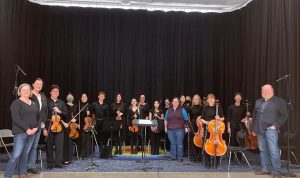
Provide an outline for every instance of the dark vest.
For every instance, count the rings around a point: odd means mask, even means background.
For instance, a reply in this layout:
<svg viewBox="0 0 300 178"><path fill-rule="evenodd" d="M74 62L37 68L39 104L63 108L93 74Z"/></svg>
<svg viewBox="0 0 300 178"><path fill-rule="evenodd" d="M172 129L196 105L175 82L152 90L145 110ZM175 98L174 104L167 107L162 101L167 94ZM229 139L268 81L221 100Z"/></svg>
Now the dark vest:
<svg viewBox="0 0 300 178"><path fill-rule="evenodd" d="M184 123L184 119L182 113L182 108L178 107L180 108L177 108L174 112L174 109L172 108L168 109L168 114L167 123L168 123L167 125L168 129L183 129L185 128Z"/></svg>

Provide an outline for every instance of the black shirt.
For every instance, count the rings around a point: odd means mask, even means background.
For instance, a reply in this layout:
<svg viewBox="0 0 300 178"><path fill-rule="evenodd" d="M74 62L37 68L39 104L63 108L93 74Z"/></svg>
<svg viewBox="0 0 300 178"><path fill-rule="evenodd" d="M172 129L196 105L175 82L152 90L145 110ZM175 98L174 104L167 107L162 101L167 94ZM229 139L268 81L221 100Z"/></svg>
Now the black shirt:
<svg viewBox="0 0 300 178"><path fill-rule="evenodd" d="M119 130L122 124L122 127L125 127L126 125L126 113L125 109L126 107L125 103L122 103L124 102L118 103L115 102L111 104L111 114L113 118L112 117L113 121L113 129L115 130ZM121 120L116 120L117 115L117 111L119 111L124 114L121 116Z"/></svg>
<svg viewBox="0 0 300 178"><path fill-rule="evenodd" d="M47 121L48 114L47 99L44 93L39 94L41 95L41 105L42 105L40 109L40 104L38 99L36 95L33 94L31 98L30 99L36 103L37 103L40 110L39 111L39 117L38 124L38 128L41 128L41 123L47 124L46 123L46 119Z"/></svg>
<svg viewBox="0 0 300 178"><path fill-rule="evenodd" d="M228 109L228 111L227 118L229 123L230 121L230 125L231 129L241 129L241 120L245 117L246 113L246 109L243 105L237 106L234 104L232 105L230 105Z"/></svg>
<svg viewBox="0 0 300 178"><path fill-rule="evenodd" d="M140 109L139 107L140 113L139 119L146 119L146 117L148 117L150 110L150 108L148 104L146 103L145 102L142 106L140 103Z"/></svg>
<svg viewBox="0 0 300 178"><path fill-rule="evenodd" d="M37 103L33 101L32 101L30 105L26 103L19 99L15 99L12 103L10 107L11 114L12 118L12 132L14 135L22 133L25 133L27 129L37 128L38 127L39 111L39 107Z"/></svg>
<svg viewBox="0 0 300 178"><path fill-rule="evenodd" d="M211 121L211 120L215 119L216 113L216 106L211 106L208 105L204 106L204 107L201 114L201 119L203 119L207 121ZM222 107L219 106L218 109L218 113L221 118L224 117L223 111Z"/></svg>
<svg viewBox="0 0 300 178"><path fill-rule="evenodd" d="M78 106L76 107L78 107L77 111L79 112L81 108L82 109L86 104L89 104L80 112L79 116L80 114L80 123L79 121L80 125L80 129L83 130L83 128L85 124L85 123L84 119L88 116L88 112L86 111L89 111L91 115L91 105L86 102L86 103L80 102Z"/></svg>
<svg viewBox="0 0 300 178"><path fill-rule="evenodd" d="M200 116L202 112L202 106L200 105L194 105L190 107L188 111L188 112L190 116L191 123L193 127L194 130L198 129L197 128L196 120L198 116Z"/></svg>
<svg viewBox="0 0 300 178"><path fill-rule="evenodd" d="M73 116L74 117L77 113L78 106L74 104L72 106L67 104L66 105L68 113L67 117L66 122L70 122ZM78 122L78 119L77 120Z"/></svg>
<svg viewBox="0 0 300 178"><path fill-rule="evenodd" d="M61 119L65 121L68 113L65 103L62 100L58 99L55 101L50 98L48 100L48 121L47 126L48 124L47 129L51 120L52 115L54 114L53 109L56 106L61 112L62 113L58 113L56 114L60 115Z"/></svg>
<svg viewBox="0 0 300 178"><path fill-rule="evenodd" d="M97 120L104 120L109 119L110 114L109 110L109 106L105 103L103 103L100 105L99 101L95 101L97 102L92 103L92 113L94 113Z"/></svg>

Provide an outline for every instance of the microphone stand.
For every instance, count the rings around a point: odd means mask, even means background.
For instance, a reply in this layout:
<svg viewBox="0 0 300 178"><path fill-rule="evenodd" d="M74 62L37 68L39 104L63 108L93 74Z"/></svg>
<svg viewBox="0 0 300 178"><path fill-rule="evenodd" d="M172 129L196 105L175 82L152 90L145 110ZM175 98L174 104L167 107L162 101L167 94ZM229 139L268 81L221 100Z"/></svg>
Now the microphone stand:
<svg viewBox="0 0 300 178"><path fill-rule="evenodd" d="M14 83L13 96L14 94L16 99L18 96L18 83L17 85L18 78L19 68L16 68L15 66L15 79Z"/></svg>
<svg viewBox="0 0 300 178"><path fill-rule="evenodd" d="M291 75L287 75L276 81L278 82L282 79L284 79L286 84L286 92L288 101L287 102L289 114L287 122L288 122L287 128L288 132L287 137L287 162L286 169L287 167L287 172L283 173L284 176L289 177L296 177L296 174L292 173L289 168L290 162L290 116L293 110L292 99L291 101L290 84L290 80L287 78Z"/></svg>

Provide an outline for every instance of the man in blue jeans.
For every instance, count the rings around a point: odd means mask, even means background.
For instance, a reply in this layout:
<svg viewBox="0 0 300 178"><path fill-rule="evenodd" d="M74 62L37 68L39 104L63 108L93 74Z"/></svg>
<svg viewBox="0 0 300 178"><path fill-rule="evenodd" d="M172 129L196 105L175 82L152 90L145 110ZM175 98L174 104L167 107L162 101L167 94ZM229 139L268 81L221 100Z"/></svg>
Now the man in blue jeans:
<svg viewBox="0 0 300 178"><path fill-rule="evenodd" d="M269 84L265 84L267 85L262 86L261 91L262 98L261 98L256 101L253 113L254 131L258 138L258 142L259 146L262 170L254 174L261 175L267 175L272 174L273 177L280 178L281 176L281 165L280 154L278 146L278 130L286 121L288 117L288 111L286 103L283 99L276 96L274 96L274 88Z"/></svg>
<svg viewBox="0 0 300 178"><path fill-rule="evenodd" d="M171 144L170 151L170 159L174 160L178 159L178 161L182 162L183 160L183 152L184 154L183 147L183 143L185 131L185 122L186 122L188 118L187 113L185 109L181 107L179 107L179 100L176 96L172 101L173 106L174 107L170 108L166 111L165 118L165 131L168 135Z"/></svg>

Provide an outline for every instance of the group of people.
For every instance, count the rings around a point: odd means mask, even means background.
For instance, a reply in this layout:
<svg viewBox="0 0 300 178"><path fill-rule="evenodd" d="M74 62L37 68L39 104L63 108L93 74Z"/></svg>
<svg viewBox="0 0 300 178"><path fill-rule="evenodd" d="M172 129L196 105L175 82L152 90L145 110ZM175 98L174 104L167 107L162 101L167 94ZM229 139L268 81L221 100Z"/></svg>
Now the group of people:
<svg viewBox="0 0 300 178"><path fill-rule="evenodd" d="M133 123L135 119L144 119L157 120L158 126L146 129L146 141L150 140L151 148L151 154L155 155L159 154L161 137L167 137L170 144L170 151L168 159L182 161L187 150L191 161L200 161L204 159L206 168L212 168L212 158L216 158L217 168L219 161L219 157L210 156L203 148L198 146L192 141L184 141L192 139L197 133L198 128L202 130L204 142L209 136L206 126L213 120L224 122L225 118L222 107L216 107L216 96L210 93L203 102L200 96L196 94L191 98L187 96L174 97L171 102L168 98L164 102L164 107L161 107L161 100L155 100L152 106L146 103L145 95L140 95L139 100L132 98L128 107L122 100L122 95L117 93L112 104L108 105L105 101L105 92L100 91L98 95L98 101L89 104L88 95L83 92L78 103L74 104L74 95L70 92L66 97L66 103L59 98L60 88L56 85L51 85L49 99L42 92L43 82L42 78L37 78L32 85L26 84L21 84L18 89L18 98L12 102L10 109L12 118L12 130L14 137L14 146L12 156L7 165L4 176L8 178L12 177L15 168L18 167L18 175L23 178L28 177L27 172L36 174L41 171L35 166L37 146L42 133L46 141L47 169L52 169L53 167L62 168L63 164L67 165L72 163L73 149L74 144L78 145L81 159L85 159L96 149L91 147L91 143L95 143L99 148L100 155L107 144L109 139L115 147L115 154L122 154L122 145L129 140L132 155L140 151L141 129ZM243 102L241 93L234 93L235 103L228 108L227 121L227 131L231 136L231 145L238 146L239 142L236 135L244 126L244 124L250 117L252 132L258 139L262 170L255 174L272 174L276 177L280 177L280 156L277 144L278 140L278 129L286 122L288 115L287 107L284 100L274 95L274 90L271 85L267 84L261 87L262 98L258 99L255 104L252 119ZM70 136L70 128L73 123L77 123L76 126L80 136L75 138ZM92 122L87 123L86 118L90 118ZM92 138L95 130L95 139Z"/></svg>

